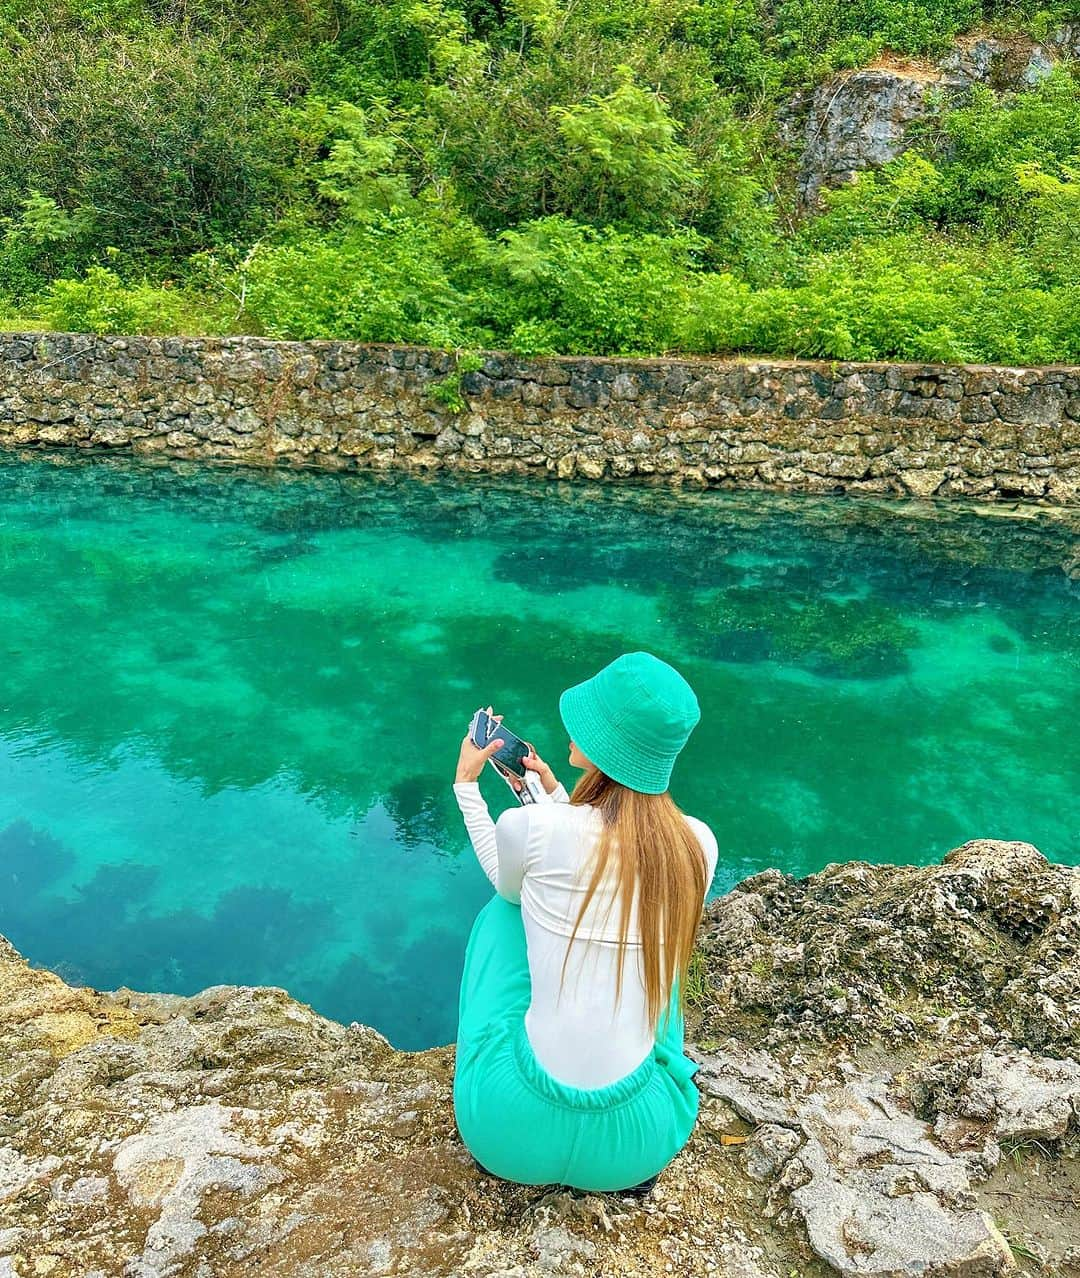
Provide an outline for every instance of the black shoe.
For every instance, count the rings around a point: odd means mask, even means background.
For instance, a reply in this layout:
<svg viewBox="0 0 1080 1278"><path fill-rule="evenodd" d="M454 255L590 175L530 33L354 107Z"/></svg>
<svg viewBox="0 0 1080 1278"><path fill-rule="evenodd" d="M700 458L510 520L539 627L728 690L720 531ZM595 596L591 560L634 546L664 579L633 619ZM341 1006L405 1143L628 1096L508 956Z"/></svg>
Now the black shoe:
<svg viewBox="0 0 1080 1278"><path fill-rule="evenodd" d="M631 1195L643 1197L647 1195L655 1186L658 1180L659 1174L658 1173L637 1185L618 1191L621 1195Z"/></svg>

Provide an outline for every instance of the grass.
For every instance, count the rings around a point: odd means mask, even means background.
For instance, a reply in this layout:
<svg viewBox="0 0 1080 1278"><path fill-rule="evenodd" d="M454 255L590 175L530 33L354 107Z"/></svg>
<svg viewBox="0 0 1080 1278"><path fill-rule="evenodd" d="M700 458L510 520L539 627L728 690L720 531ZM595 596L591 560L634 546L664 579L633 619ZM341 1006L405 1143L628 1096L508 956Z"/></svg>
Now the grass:
<svg viewBox="0 0 1080 1278"><path fill-rule="evenodd" d="M700 1010L705 1007L708 990L705 954L699 949L695 948L692 952L687 974L686 1000L688 1004Z"/></svg>
<svg viewBox="0 0 1080 1278"><path fill-rule="evenodd" d="M0 332L15 332L46 331L47 327L42 321L30 319L25 317L6 315L0 315Z"/></svg>
<svg viewBox="0 0 1080 1278"><path fill-rule="evenodd" d="M1013 1162L1017 1169L1021 1169L1025 1155L1037 1154L1047 1161L1053 1157L1052 1152L1041 1142L1033 1138L1022 1138L1014 1141L1002 1142L1002 1155Z"/></svg>
<svg viewBox="0 0 1080 1278"><path fill-rule="evenodd" d="M1032 1249L1031 1245L1022 1237L1012 1232L998 1220L996 1224L999 1231L1006 1242L1015 1260L1034 1263L1041 1270L1043 1266L1043 1258L1041 1254Z"/></svg>

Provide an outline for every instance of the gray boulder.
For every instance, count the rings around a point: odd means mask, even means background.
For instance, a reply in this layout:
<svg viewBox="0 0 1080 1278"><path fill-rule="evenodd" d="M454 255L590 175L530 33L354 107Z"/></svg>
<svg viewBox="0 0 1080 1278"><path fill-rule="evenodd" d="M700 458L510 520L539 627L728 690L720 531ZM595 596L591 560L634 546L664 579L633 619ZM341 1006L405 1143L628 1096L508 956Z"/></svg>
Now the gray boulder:
<svg viewBox="0 0 1080 1278"><path fill-rule="evenodd" d="M798 200L805 208L817 204L823 189L847 184L861 171L878 168L898 157L915 142L915 125L931 117L942 103L957 102L975 85L983 85L1001 94L1032 87L1048 76L1058 61L1077 56L1080 48L1080 22L1061 26L1044 45L1021 39L1006 41L987 36L964 37L935 64L884 58L875 67L843 72L812 89L800 91L779 109L777 123L780 139L799 150L796 184Z"/></svg>

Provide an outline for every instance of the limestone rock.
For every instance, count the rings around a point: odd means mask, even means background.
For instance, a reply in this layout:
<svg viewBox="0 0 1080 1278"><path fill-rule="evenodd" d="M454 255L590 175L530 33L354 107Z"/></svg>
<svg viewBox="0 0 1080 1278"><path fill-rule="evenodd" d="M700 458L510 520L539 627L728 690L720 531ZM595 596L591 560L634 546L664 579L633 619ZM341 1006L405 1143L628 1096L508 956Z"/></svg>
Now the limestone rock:
<svg viewBox="0 0 1080 1278"><path fill-rule="evenodd" d="M778 123L781 139L800 148L797 182L800 203L814 205L822 189L848 183L857 172L882 166L902 154L913 142L912 125L929 117L941 98L954 101L977 83L1000 93L1029 88L1048 76L1059 59L1075 55L1077 23L1062 26L1044 46L1021 38L1006 41L987 36L962 37L935 65L886 59L869 68L843 72L812 90L801 91L780 109Z"/></svg>
<svg viewBox="0 0 1080 1278"><path fill-rule="evenodd" d="M929 1272L944 1275L997 1275L1013 1268L1010 1249L989 1216L975 1207L966 1165L934 1143L929 1126L895 1107L882 1078L870 1076L857 1079L837 1092L827 1092L801 1106L800 1117L808 1139L785 1169L783 1180L796 1185L789 1199L802 1220L814 1251L840 1274L898 1278Z"/></svg>
<svg viewBox="0 0 1080 1278"><path fill-rule="evenodd" d="M919 1082L925 1108L933 1115L948 1114L988 1125L999 1140L1038 1140L1052 1143L1080 1133L1080 1061L1032 1055L1029 1051L984 1051L933 1065L922 1072Z"/></svg>
<svg viewBox="0 0 1080 1278"><path fill-rule="evenodd" d="M847 73L794 99L781 116L780 127L786 141L802 140L803 146L798 173L798 190L802 204L814 204L822 187L845 184L857 171L882 165L897 157L908 145L908 127L926 114L928 88L932 81L921 75L898 71L870 69Z"/></svg>
<svg viewBox="0 0 1080 1278"><path fill-rule="evenodd" d="M801 1144L800 1134L792 1128L766 1123L758 1127L745 1147L744 1157L747 1173L753 1180L764 1181L773 1178L784 1164Z"/></svg>
<svg viewBox="0 0 1080 1278"><path fill-rule="evenodd" d="M1080 868L1050 863L1031 844L975 840L949 853L940 865L923 868L854 862L834 865L803 881L772 870L750 877L725 897L709 903L700 943L714 974L703 1031L731 1034L735 1025L766 1047L794 1039L850 1042L874 1033L902 1040L929 1040L955 1046L962 1036L981 1046L986 1034L1044 1053L1080 1055Z"/></svg>
<svg viewBox="0 0 1080 1278"><path fill-rule="evenodd" d="M943 484L946 477L946 471L942 470L913 470L905 472L903 476L904 487L916 497L927 498L933 495Z"/></svg>
<svg viewBox="0 0 1080 1278"><path fill-rule="evenodd" d="M191 997L71 988L0 943L0 1275L93 1278L364 1278L370 1276L549 1278L553 1275L687 1275L691 1278L786 1278L791 1274L1004 1276L1012 1267L1006 1245L974 1197L1001 1140L1025 1133L1064 1149L1075 1135L1078 1087L1075 1038L1076 871L1048 864L1031 845L976 840L929 868L837 864L803 881L770 870L710 905L702 940L706 963L704 998L688 1018L688 1051L700 1064L701 1121L648 1199L501 1183L480 1172L455 1132L452 1102L453 1047L401 1053L374 1029L328 1021L278 989L218 986ZM901 1000L911 1020L930 986L935 1005L961 995L974 1009L943 1029L938 1012L922 1028L916 1063L887 1068Z"/></svg>
<svg viewBox="0 0 1080 1278"><path fill-rule="evenodd" d="M153 461L224 460L273 468L450 470L596 481L837 493L987 498L1075 506L1080 496L1080 369L1033 369L783 360L555 357L527 360L492 353L486 364L503 375L473 374L467 413L435 409L429 395L432 378L448 371L454 357L428 348L345 342L279 342L256 337L178 339L166 342L108 335L0 334L0 447L20 449L122 451ZM860 154L840 156L839 175L856 171L867 138L830 114L863 84L893 76L899 86L880 90L894 99L924 73L911 69L878 67L840 82L844 92L822 104L815 146L831 137ZM903 143L873 123L866 125L876 164ZM977 76L990 56L978 42L966 51ZM950 74L955 81L970 73L957 64Z"/></svg>
<svg viewBox="0 0 1080 1278"><path fill-rule="evenodd" d="M979 1166L939 1144L929 1123L915 1116L910 1098L886 1073L856 1072L847 1079L821 1079L800 1095L791 1074L761 1052L748 1059L739 1048L727 1044L721 1052L703 1055L703 1089L729 1101L743 1114L782 1116L782 1125L770 1120L759 1127L746 1147L747 1172L754 1180L775 1180L768 1214L801 1220L812 1250L840 1274L900 1278L922 1273L994 1275L1008 1272L1012 1265L1010 1250L989 1216L975 1206L971 1183Z"/></svg>

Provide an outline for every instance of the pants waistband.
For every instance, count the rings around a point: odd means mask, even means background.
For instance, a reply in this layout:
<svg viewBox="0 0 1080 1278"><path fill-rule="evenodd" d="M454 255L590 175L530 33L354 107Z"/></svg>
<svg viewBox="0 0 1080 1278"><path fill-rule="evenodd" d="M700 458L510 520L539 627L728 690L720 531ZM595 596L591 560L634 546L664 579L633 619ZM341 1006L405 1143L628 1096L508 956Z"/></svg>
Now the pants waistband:
<svg viewBox="0 0 1080 1278"><path fill-rule="evenodd" d="M633 1099L649 1084L658 1065L653 1051L629 1074L609 1084L593 1089L584 1089L560 1082L547 1072L537 1059L528 1039L523 1016L518 1021L512 1035L512 1046L515 1063L524 1082L543 1098L568 1109L595 1111L612 1109Z"/></svg>

